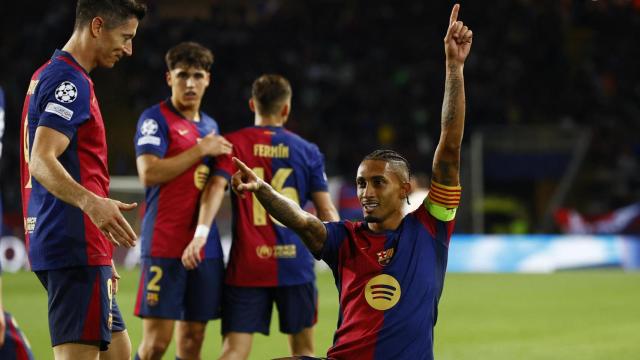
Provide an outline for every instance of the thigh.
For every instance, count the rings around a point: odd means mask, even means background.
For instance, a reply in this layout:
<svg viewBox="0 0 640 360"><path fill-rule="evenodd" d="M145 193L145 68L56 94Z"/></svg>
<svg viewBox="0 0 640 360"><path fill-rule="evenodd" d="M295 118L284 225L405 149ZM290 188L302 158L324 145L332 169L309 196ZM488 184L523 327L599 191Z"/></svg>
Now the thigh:
<svg viewBox="0 0 640 360"><path fill-rule="evenodd" d="M48 308L49 328L53 347L68 343L89 344L99 346L101 350L106 350L111 340L112 324L112 270L110 266L93 266L89 267L78 267L43 271L36 273L48 292Z"/></svg>
<svg viewBox="0 0 640 360"><path fill-rule="evenodd" d="M182 315L184 296L186 290L187 272L179 259L151 258L143 258L141 262L141 275L134 313L141 318L158 318L176 320L180 320Z"/></svg>
<svg viewBox="0 0 640 360"><path fill-rule="evenodd" d="M230 332L247 333L259 332L269 336L269 331L273 301L270 288L266 287L237 287L228 285L224 287L223 299L222 332L225 334Z"/></svg>
<svg viewBox="0 0 640 360"><path fill-rule="evenodd" d="M317 321L317 292L314 281L306 284L287 286L283 286L276 288L274 296L279 315L280 331L289 334L294 334L298 333L304 329L313 326Z"/></svg>
<svg viewBox="0 0 640 360"><path fill-rule="evenodd" d="M29 343L13 317L9 313L5 312L5 334L4 345L0 349L0 359L16 359L33 360L33 355Z"/></svg>
<svg viewBox="0 0 640 360"><path fill-rule="evenodd" d="M187 272L187 286L184 301L184 309L181 320L189 322L206 322L210 320L220 318L221 314L222 290L223 285L224 267L223 258L217 259L206 259L199 264L197 268Z"/></svg>

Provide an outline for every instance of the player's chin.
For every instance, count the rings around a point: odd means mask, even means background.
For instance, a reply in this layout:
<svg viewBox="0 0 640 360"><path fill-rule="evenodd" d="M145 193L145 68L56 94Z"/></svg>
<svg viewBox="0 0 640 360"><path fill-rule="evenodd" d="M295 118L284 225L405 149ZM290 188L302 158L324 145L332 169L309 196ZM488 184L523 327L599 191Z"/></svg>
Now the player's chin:
<svg viewBox="0 0 640 360"><path fill-rule="evenodd" d="M373 223L378 223L382 222L382 219L376 216L371 214L365 213L364 215L364 219L366 222Z"/></svg>

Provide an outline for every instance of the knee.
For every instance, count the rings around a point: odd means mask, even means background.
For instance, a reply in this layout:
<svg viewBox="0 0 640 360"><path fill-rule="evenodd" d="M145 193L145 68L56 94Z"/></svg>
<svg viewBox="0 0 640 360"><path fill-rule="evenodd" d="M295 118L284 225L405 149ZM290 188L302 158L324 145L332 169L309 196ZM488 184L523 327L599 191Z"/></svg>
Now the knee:
<svg viewBox="0 0 640 360"><path fill-rule="evenodd" d="M169 345L169 341L162 340L158 339L154 339L153 341L144 341L141 345L141 350L139 354L142 359L161 359L167 349Z"/></svg>
<svg viewBox="0 0 640 360"><path fill-rule="evenodd" d="M191 354L195 354L199 353L201 348L204 341L204 332L200 331L189 331L184 334L180 340L180 346L182 350Z"/></svg>

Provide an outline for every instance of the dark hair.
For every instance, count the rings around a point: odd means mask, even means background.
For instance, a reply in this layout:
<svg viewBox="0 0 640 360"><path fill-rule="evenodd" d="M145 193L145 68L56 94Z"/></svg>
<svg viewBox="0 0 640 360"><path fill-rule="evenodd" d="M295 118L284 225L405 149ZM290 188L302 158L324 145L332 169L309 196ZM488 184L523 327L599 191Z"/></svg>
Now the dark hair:
<svg viewBox="0 0 640 360"><path fill-rule="evenodd" d="M283 101L288 100L292 95L291 85L287 79L282 76L275 74L266 74L261 76L253 82L252 89L252 97L255 103L257 112L262 115L273 115L277 113Z"/></svg>
<svg viewBox="0 0 640 360"><path fill-rule="evenodd" d="M395 172L405 181L409 181L411 174L410 166L408 161L402 156L398 153L392 150L379 149L372 152L364 157L363 161L368 160L379 160L384 161L388 163L393 167Z"/></svg>
<svg viewBox="0 0 640 360"><path fill-rule="evenodd" d="M105 27L112 29L120 25L134 15L140 21L145 15L147 10L146 5L137 2L137 0L78 0L76 10L75 28L78 28L92 21L92 19L99 16L105 19Z"/></svg>
<svg viewBox="0 0 640 360"><path fill-rule="evenodd" d="M202 69L209 71L214 61L214 55L210 50L198 43L194 42L183 42L168 50L165 56L165 61L168 69L172 70L179 64L183 64L188 67L192 67Z"/></svg>

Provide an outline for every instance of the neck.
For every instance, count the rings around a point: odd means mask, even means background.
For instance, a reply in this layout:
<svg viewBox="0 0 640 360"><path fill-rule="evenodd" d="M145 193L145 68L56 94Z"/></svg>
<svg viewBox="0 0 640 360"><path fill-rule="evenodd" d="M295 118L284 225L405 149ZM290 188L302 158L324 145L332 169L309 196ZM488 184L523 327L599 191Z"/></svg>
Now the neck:
<svg viewBox="0 0 640 360"><path fill-rule="evenodd" d="M172 97L171 102L174 107L181 115L187 119L194 121L200 121L200 111L199 113L200 104L193 106L185 106Z"/></svg>
<svg viewBox="0 0 640 360"><path fill-rule="evenodd" d="M254 124L257 126L270 126L283 127L285 120L284 118L277 116L262 116L256 113L254 120Z"/></svg>
<svg viewBox="0 0 640 360"><path fill-rule="evenodd" d="M367 222L367 225L370 230L376 233L380 233L386 231L392 230L396 230L400 225L402 221L403 217L402 211L398 210L393 213L388 217L384 221L375 223Z"/></svg>
<svg viewBox="0 0 640 360"><path fill-rule="evenodd" d="M62 50L68 52L81 67L88 73L92 71L97 65L97 63L93 54L93 50L88 40L87 40L83 30L76 30L65 45Z"/></svg>

